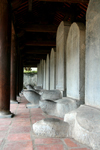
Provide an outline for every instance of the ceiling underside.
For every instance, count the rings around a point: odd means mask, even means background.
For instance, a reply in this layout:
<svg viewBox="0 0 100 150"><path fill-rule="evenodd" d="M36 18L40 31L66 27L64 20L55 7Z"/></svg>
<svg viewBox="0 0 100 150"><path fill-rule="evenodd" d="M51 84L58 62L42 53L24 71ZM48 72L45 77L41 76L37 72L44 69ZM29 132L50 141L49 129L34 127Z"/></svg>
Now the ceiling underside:
<svg viewBox="0 0 100 150"><path fill-rule="evenodd" d="M11 1L12 11L13 20L15 28L15 29L18 39L19 47L24 66L31 66L35 67L39 63L41 59L46 59L46 55L51 52L51 48L56 46L56 34L57 28L59 25L61 21L68 21L72 23L76 21L77 22L81 22L85 24L86 20L86 11L88 6L89 0L13 0Z"/></svg>

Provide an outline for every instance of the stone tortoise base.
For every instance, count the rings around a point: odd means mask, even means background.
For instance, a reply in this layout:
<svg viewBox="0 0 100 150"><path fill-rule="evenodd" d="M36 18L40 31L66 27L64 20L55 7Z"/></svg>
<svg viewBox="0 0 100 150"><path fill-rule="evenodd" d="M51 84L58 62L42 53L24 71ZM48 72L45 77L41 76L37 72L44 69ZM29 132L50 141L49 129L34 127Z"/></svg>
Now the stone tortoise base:
<svg viewBox="0 0 100 150"><path fill-rule="evenodd" d="M69 125L69 127L68 136L75 139L76 140L81 143L91 147L95 150L100 150L100 109L94 108L90 106L85 105L81 105L79 108L71 112L66 114L64 118L64 121L68 123Z"/></svg>

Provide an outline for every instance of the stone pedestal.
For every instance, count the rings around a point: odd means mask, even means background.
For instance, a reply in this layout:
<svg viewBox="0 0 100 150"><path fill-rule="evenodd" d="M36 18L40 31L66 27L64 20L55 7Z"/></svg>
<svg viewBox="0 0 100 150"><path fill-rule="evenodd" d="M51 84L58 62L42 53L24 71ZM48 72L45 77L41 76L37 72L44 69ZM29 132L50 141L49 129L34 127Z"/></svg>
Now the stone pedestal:
<svg viewBox="0 0 100 150"><path fill-rule="evenodd" d="M1 74L0 77L0 118L5 118L12 117L13 115L10 111L10 61L11 45L11 16L9 8L8 1L6 0L1 0L0 5L0 70Z"/></svg>
<svg viewBox="0 0 100 150"><path fill-rule="evenodd" d="M55 53L56 49L54 48L51 49L50 62L50 90L56 89L56 51Z"/></svg>
<svg viewBox="0 0 100 150"><path fill-rule="evenodd" d="M68 22L66 22L62 21L59 26L57 30L56 43L56 89L60 89L59 90L63 91L63 95L66 96L66 77L65 73L66 75L66 69L65 71L66 67L66 57L65 59L66 55L66 47L65 49L66 43L65 45L68 34L69 30L71 24Z"/></svg>
<svg viewBox="0 0 100 150"><path fill-rule="evenodd" d="M96 109L96 108L89 106L83 105L81 106L77 109L73 111L72 112L65 115L64 120L66 122L69 124L68 135L69 137L73 138L81 143L93 148L93 150L99 150L100 148L100 120L99 122L100 118L100 109Z"/></svg>
<svg viewBox="0 0 100 150"><path fill-rule="evenodd" d="M49 90L50 88L50 65L49 62L50 64L49 59L49 54L47 54L46 63L46 90Z"/></svg>
<svg viewBox="0 0 100 150"><path fill-rule="evenodd" d="M30 90L23 90L23 94L28 101L32 104L34 105L38 105L38 103L39 105L40 95L34 91Z"/></svg>
<svg viewBox="0 0 100 150"><path fill-rule="evenodd" d="M34 124L33 125L33 130L36 135L48 137L65 138L67 137L67 133L69 126L66 122L65 122L56 118L46 118L44 119L39 121Z"/></svg>

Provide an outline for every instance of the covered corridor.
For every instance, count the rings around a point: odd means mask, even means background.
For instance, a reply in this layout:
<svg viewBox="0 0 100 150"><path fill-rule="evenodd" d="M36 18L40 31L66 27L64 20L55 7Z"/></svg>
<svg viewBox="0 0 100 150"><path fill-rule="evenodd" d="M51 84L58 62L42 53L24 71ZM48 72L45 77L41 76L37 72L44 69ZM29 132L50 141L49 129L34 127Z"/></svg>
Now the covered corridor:
<svg viewBox="0 0 100 150"><path fill-rule="evenodd" d="M18 149L28 149L43 150L47 149L61 150L65 149L74 150L86 150L91 149L96 150L100 150L100 0L69 0L45 0L1 0L0 3L0 128L1 149L12 149L12 145ZM37 86L26 85L26 89L23 90L23 67L31 67L38 67L37 82ZM46 138L42 136L46 134Z"/></svg>

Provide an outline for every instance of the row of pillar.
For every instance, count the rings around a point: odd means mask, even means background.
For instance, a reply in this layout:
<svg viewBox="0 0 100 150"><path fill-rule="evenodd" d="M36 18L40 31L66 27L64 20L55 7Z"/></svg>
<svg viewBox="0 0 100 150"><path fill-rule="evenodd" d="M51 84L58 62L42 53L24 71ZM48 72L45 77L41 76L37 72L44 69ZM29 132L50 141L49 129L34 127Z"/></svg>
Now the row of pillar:
<svg viewBox="0 0 100 150"><path fill-rule="evenodd" d="M10 111L10 99L12 103L13 102L17 102L18 103L16 99L17 94L22 90L22 76L23 74L22 69L22 65L21 58L16 48L16 39L13 24L11 29L11 18L10 7L7 0L2 0L2 2L0 4L0 73L1 71L0 78L0 118L5 118L14 116L13 115ZM12 36L11 34L12 32Z"/></svg>

